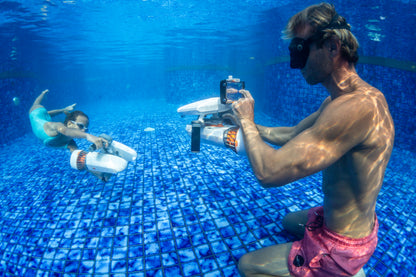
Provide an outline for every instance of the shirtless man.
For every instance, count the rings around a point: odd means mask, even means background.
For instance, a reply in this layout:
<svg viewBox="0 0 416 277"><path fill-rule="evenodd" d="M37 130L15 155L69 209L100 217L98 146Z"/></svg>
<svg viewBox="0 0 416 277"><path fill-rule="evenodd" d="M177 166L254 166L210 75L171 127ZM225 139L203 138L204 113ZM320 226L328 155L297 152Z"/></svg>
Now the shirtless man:
<svg viewBox="0 0 416 277"><path fill-rule="evenodd" d="M80 111L73 111L76 104L72 104L66 108L48 111L41 105L41 102L48 91L49 90L44 90L36 99L29 111L29 116L33 133L46 145L52 147L69 149L71 153L78 148L74 140L76 138L86 139L90 142L94 144L96 149L100 149L109 142L104 139L87 133L89 123L89 119L87 115ZM93 174L98 178L106 182L110 178L111 174L98 172L93 171ZM64 123L60 122L53 122L51 117L55 116L64 112L66 116Z"/></svg>
<svg viewBox="0 0 416 277"><path fill-rule="evenodd" d="M239 269L242 276L351 276L358 273L367 262L373 253L377 244L378 221L375 212L376 199L382 185L386 167L392 151L394 139L394 126L385 98L381 92L364 81L356 74L355 65L358 60L357 50L358 44L344 18L338 15L332 5L325 3L308 7L291 18L286 28L286 36L292 40L290 45L291 67L300 69L306 81L312 85L321 84L329 91L329 97L325 99L318 110L301 121L297 126L270 128L254 124L254 100L248 91L240 91L246 96L233 104L233 112L243 132L246 151L254 173L263 187L278 187L323 170L322 184L324 195L324 206L287 214L283 220L283 226L289 231L300 237L300 241L267 247L244 255L239 262ZM280 146L277 150L267 145L264 141Z"/></svg>

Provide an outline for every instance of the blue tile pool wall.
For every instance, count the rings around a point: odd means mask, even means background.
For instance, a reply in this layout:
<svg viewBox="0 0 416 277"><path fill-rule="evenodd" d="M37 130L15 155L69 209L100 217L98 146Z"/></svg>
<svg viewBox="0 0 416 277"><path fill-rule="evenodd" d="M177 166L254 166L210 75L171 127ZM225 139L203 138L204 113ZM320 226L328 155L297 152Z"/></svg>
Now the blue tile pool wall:
<svg viewBox="0 0 416 277"><path fill-rule="evenodd" d="M119 111L102 107L86 107L87 110L95 110L90 127L93 134L106 133L138 150L138 159L106 183L102 183L86 172L80 172L69 168L69 153L43 147L30 133L18 139L12 145L0 148L0 227L0 271L3 276L164 276L237 276L237 261L244 253L266 246L294 240L282 227L281 220L286 213L322 204L322 196L319 173L281 188L263 189L257 183L247 159L223 148L203 145L199 154L190 153L190 140L183 127L193 118L180 118L176 113L176 105L158 105L154 102L110 104L125 108ZM415 276L415 210L414 205L415 181L413 175L416 163L413 155L410 151L394 149L377 205L377 211L380 221L379 246L365 268L367 276ZM275 119L259 112L258 119L266 124L275 124ZM145 127L153 127L155 132L144 132ZM113 122L106 120L109 116L119 117ZM79 141L79 146L85 149L89 145Z"/></svg>
<svg viewBox="0 0 416 277"><path fill-rule="evenodd" d="M279 63L267 67L265 74L265 81L264 98L268 99L268 103L259 109L257 110L262 110L283 124L291 126L295 125L302 119L317 110L322 102L328 95L328 94L322 86L311 86L307 84L298 70L291 70L287 63Z"/></svg>
<svg viewBox="0 0 416 277"><path fill-rule="evenodd" d="M27 110L29 107L35 96L30 93L35 84L32 78L0 78L0 101L1 105L0 114L0 128L3 132L0 132L0 145L5 144L10 144L12 141L28 132L30 124L27 120ZM18 72L9 72L5 68L2 74L18 74ZM19 101L12 101L16 96Z"/></svg>
<svg viewBox="0 0 416 277"><path fill-rule="evenodd" d="M290 70L286 64L282 63L269 66L266 71L264 97L270 101L262 108L266 113L272 117L276 118L281 125L292 125L296 124L307 115L317 110L322 102L328 95L327 91L321 86L311 86L306 83L299 71ZM379 89L384 93L390 109L396 128L396 133L395 146L413 151L416 145L416 123L414 119L416 116L416 99L415 95L416 87L416 73L414 72L387 67L364 64L357 64L357 71L365 81Z"/></svg>
<svg viewBox="0 0 416 277"><path fill-rule="evenodd" d="M212 97L219 97L219 82L227 77L231 72L227 70L222 70L219 68L206 69L202 68L196 68L189 66L185 66L181 68L167 70L166 75L167 84L166 93L166 100L170 103L184 105L194 101L196 101Z"/></svg>
<svg viewBox="0 0 416 277"><path fill-rule="evenodd" d="M30 124L27 120L27 111L38 93L37 88L39 85L39 77L47 71L48 66L45 66L44 62L50 55L48 48L45 44L40 45L40 38L30 30L24 28L20 28L19 23L24 18L6 19L9 15L13 14L13 9L20 5L12 1L0 1L0 7L2 18L0 25L0 118L0 145L12 143L15 139L27 133L30 129ZM13 101L14 96L19 98L19 103ZM47 80L50 81L50 76L47 76Z"/></svg>

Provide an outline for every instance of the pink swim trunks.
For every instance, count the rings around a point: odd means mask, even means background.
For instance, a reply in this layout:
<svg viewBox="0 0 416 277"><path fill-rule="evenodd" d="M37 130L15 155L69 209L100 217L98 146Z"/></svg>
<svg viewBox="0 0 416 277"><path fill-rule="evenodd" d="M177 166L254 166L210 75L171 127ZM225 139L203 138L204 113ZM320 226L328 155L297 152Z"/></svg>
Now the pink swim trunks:
<svg viewBox="0 0 416 277"><path fill-rule="evenodd" d="M296 277L310 277L314 276L319 277L352 276L356 274L368 261L374 252L378 242L377 233L379 224L376 216L373 231L369 236L357 239L342 236L333 232L326 228L323 222L323 207L311 208L308 214L308 220L303 239L293 243L288 259L288 265L291 274Z"/></svg>

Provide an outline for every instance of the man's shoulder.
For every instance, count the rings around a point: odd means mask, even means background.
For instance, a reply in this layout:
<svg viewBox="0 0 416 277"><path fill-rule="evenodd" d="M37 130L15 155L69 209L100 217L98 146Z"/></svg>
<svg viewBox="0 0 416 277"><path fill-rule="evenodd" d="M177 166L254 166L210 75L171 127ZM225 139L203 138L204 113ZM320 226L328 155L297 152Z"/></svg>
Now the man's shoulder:
<svg viewBox="0 0 416 277"><path fill-rule="evenodd" d="M345 94L333 99L325 105L325 109L326 115L332 115L336 114L341 115L345 113L351 116L353 116L357 111L362 110L367 112L371 110L374 103L371 96L368 95L359 91L353 91L355 92Z"/></svg>
<svg viewBox="0 0 416 277"><path fill-rule="evenodd" d="M345 94L333 99L325 106L318 119L315 127L317 127L320 133L325 133L329 135L329 137L346 137L350 138L352 134L360 135L364 136L367 131L373 128L374 124L374 119L378 113L377 109L378 109L373 97L357 91L352 93ZM350 135L345 136L343 135L347 133Z"/></svg>
<svg viewBox="0 0 416 277"><path fill-rule="evenodd" d="M358 88L350 93L345 94L331 101L331 105L341 106L348 110L352 113L354 111L359 111L361 110L366 113L370 113L379 109L380 107L380 102L385 103L385 99L383 93L376 88L369 85L367 85ZM387 105L383 105L384 108Z"/></svg>

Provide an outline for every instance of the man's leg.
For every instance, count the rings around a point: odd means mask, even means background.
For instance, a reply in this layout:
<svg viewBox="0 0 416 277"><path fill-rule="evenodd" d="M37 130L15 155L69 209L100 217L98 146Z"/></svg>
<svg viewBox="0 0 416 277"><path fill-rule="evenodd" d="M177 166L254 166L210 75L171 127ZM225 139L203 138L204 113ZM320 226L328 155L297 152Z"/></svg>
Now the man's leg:
<svg viewBox="0 0 416 277"><path fill-rule="evenodd" d="M292 244L293 243L288 243L284 244L280 244L267 247L246 254L240 258L238 267L240 272L241 276L246 277L254 276L258 277L265 276L290 276L288 265L288 257Z"/></svg>
<svg viewBox="0 0 416 277"><path fill-rule="evenodd" d="M308 215L309 209L307 210L303 210L295 212L289 213L283 218L282 222L283 226L287 231L301 239L303 238L306 224L308 219Z"/></svg>
<svg viewBox="0 0 416 277"><path fill-rule="evenodd" d="M288 265L288 258L292 243L288 243L284 244L281 244L268 247L252 252L246 254L239 260L239 270L241 275L246 277L253 276L259 277L262 276L290 276ZM282 221L283 226L286 230L300 238L303 238L305 226L308 219L308 209L296 212L290 213L285 216Z"/></svg>
<svg viewBox="0 0 416 277"><path fill-rule="evenodd" d="M43 106L39 103L41 103L45 95L48 91L49 90L45 90L43 91L42 91L40 95L37 97L32 105L32 106L29 111L29 114L34 110Z"/></svg>

